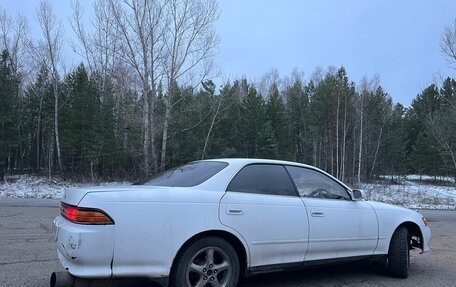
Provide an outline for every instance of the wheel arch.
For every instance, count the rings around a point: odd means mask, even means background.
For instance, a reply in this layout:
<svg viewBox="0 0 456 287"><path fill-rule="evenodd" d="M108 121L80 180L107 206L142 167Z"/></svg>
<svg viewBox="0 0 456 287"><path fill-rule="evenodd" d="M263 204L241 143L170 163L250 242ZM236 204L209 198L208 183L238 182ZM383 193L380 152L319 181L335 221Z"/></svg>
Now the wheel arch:
<svg viewBox="0 0 456 287"><path fill-rule="evenodd" d="M413 247L417 247L423 250L423 235L421 230L419 226L414 222L411 221L407 221L402 223L395 229L393 233L400 227L404 227L407 228L409 237L412 238L412 245ZM413 240L413 237L416 237L420 240Z"/></svg>
<svg viewBox="0 0 456 287"><path fill-rule="evenodd" d="M235 250L239 259L241 276L245 275L248 265L248 255L246 247L240 239L235 235L225 230L207 230L194 235L190 238L184 242L175 255L173 259L171 267L170 274L172 274L176 261L185 249L189 247L192 243L199 239L207 237L218 237L223 239L227 241Z"/></svg>

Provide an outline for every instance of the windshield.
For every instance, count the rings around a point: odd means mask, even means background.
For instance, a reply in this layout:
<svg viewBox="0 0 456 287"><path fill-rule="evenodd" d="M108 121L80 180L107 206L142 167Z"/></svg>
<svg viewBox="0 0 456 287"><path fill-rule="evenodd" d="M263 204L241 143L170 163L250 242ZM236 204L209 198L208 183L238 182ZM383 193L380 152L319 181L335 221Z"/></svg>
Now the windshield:
<svg viewBox="0 0 456 287"><path fill-rule="evenodd" d="M198 185L204 182L219 172L229 164L225 162L207 161L201 161L199 162L195 162L189 163L179 167L166 171L155 176L151 179L145 182L143 185L154 186L183 187L190 187Z"/></svg>

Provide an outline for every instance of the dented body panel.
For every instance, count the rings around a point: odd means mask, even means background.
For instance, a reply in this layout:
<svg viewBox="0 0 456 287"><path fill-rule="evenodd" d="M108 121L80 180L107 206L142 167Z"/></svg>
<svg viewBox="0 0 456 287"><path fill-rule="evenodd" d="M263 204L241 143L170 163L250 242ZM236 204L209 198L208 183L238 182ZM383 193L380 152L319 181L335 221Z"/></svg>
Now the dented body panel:
<svg viewBox="0 0 456 287"><path fill-rule="evenodd" d="M70 222L61 216L58 216L54 221L57 234L57 253L61 263L72 275L83 278L108 278L112 276L111 264L113 256L115 225L94 226L77 224Z"/></svg>

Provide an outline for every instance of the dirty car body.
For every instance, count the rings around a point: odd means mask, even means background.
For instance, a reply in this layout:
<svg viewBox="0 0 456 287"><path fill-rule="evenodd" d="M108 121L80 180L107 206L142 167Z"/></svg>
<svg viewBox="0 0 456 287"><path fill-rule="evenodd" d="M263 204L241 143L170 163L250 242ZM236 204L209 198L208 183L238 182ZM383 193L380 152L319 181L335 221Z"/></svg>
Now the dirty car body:
<svg viewBox="0 0 456 287"><path fill-rule="evenodd" d="M60 262L73 277L83 279L100 279L133 277L168 278L171 286L236 286L239 276L251 273L277 270L285 267L332 262L339 260L369 258L383 260L392 275L399 277L408 277L409 250L416 247L427 253L431 233L424 217L418 212L391 205L363 200L359 191L354 191L330 175L314 167L293 162L251 159L217 159L193 162L166 172L141 185L72 189L67 191L61 202L61 214L55 219L57 251Z"/></svg>

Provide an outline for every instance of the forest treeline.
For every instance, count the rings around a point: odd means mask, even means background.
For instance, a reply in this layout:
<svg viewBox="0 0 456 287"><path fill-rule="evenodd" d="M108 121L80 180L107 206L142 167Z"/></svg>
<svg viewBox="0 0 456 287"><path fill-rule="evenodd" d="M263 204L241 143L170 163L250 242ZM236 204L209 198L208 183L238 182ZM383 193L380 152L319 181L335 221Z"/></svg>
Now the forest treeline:
<svg viewBox="0 0 456 287"><path fill-rule="evenodd" d="M290 160L310 164L325 170L341 179L353 182L372 179L384 174L398 175L408 173L435 175L454 175L454 155L456 144L456 118L452 109L456 103L456 80L447 78L442 87L431 85L416 97L408 110L400 104L395 104L380 85L371 85L365 80L358 88L348 77L342 66L335 73L327 72L322 78L305 82L297 78L282 91L274 82L263 96L252 83L244 79L225 84L219 90L212 81L204 81L199 89L182 86L176 87L169 131L169 142L165 167L171 167L202 158L235 157L252 157ZM84 177L137 177L144 174L143 165L142 97L133 89L117 89L114 82L108 82L109 92L102 94L99 88L99 76L89 74L82 64L59 82L62 104L59 111L62 156L65 174ZM56 165L52 148L54 119L53 86L46 69L42 69L35 80L27 87L22 97L17 97L18 81L9 69L7 52L3 52L1 63L2 134L1 147L4 170L9 173L28 172L44 173ZM157 141L161 143L166 95L159 85L156 106ZM158 145L155 154L161 154Z"/></svg>
<svg viewBox="0 0 456 287"><path fill-rule="evenodd" d="M13 34L20 29L11 29L11 41L4 41L0 62L0 174L34 173L86 179L138 179L193 160L226 157L248 157L289 160L314 165L351 184L377 179L381 175L400 175L408 173L456 176L456 79L448 77L439 85L432 84L416 96L409 108L394 102L377 78L365 78L356 85L349 77L344 67L321 69L304 79L298 72L280 80L273 72L262 85L245 79L234 79L218 85L203 75L198 81L193 72L202 63L205 68L217 40L211 31L217 6L200 8L211 1L170 0L162 1L96 1L96 16L99 22L90 38L80 26L74 25L81 43L83 62L63 74L57 67L58 37L43 38L48 45L18 45L27 34ZM162 19L155 5L162 3L161 9L177 9L173 15L177 18L188 5L196 3L188 12L199 13L180 33L160 34L162 39L149 47L151 38L143 39L144 31L155 35L150 29L167 29L163 23L148 21L125 24L125 19L137 10L139 3L145 4L145 19ZM52 8L42 1L39 10L43 31L52 27ZM29 52L34 64L25 68L20 60ZM21 27L21 21L15 21L3 12L3 19L9 19L11 27ZM195 22L201 23L202 29L186 34ZM75 24L81 17L80 6L74 8ZM177 42L183 41L168 53L162 52ZM192 37L201 36L201 41L188 43ZM123 24L120 28L113 32L108 28ZM98 42L110 38L105 47ZM109 16L113 18L112 22L101 22ZM154 58L154 51L162 53L159 58ZM144 48L128 50L133 45ZM166 42L156 50L159 41ZM110 40L122 39L114 45ZM181 57L190 51L194 51L186 57ZM107 45L116 51L106 50ZM50 35L57 30L49 29Z"/></svg>

